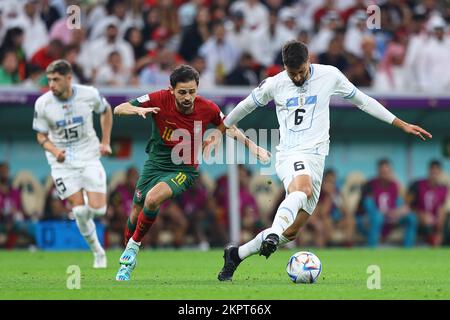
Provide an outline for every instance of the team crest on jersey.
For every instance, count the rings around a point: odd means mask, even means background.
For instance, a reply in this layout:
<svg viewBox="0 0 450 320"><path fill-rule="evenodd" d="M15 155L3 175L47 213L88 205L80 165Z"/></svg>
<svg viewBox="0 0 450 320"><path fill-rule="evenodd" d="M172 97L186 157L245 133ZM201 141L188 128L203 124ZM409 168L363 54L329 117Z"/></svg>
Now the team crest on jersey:
<svg viewBox="0 0 450 320"><path fill-rule="evenodd" d="M142 191L139 189L137 189L136 192L136 198L140 201L142 198Z"/></svg>
<svg viewBox="0 0 450 320"><path fill-rule="evenodd" d="M149 101L150 99L149 95L148 94L144 94L146 95L143 95L137 98L137 100L139 103L143 103Z"/></svg>

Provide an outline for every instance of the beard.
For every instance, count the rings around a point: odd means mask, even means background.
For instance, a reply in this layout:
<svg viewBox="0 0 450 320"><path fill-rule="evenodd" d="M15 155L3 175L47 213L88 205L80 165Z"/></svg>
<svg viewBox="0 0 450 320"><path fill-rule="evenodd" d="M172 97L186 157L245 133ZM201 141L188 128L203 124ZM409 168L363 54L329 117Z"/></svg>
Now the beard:
<svg viewBox="0 0 450 320"><path fill-rule="evenodd" d="M295 86L300 87L304 85L302 84L304 84L306 80L298 81L296 81L292 80L295 85Z"/></svg>
<svg viewBox="0 0 450 320"><path fill-rule="evenodd" d="M181 102L177 101L177 104L180 109L183 110L187 111L192 108L193 104L193 102L188 101L190 102L183 101Z"/></svg>

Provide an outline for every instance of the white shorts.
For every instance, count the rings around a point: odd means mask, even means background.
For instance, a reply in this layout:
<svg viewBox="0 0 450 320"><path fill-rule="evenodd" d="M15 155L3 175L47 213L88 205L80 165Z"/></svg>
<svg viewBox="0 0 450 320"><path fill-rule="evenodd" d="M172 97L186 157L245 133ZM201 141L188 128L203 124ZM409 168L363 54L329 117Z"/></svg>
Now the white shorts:
<svg viewBox="0 0 450 320"><path fill-rule="evenodd" d="M100 161L96 160L86 164L84 168L72 168L68 167L62 168L52 168L51 173L57 191L60 199L65 199L83 189L88 192L97 192L106 194L106 173Z"/></svg>
<svg viewBox="0 0 450 320"><path fill-rule="evenodd" d="M298 153L285 154L277 153L276 170L278 176L282 182L287 194L289 185L294 178L299 175L310 175L312 182L312 196L307 201L306 207L301 208L311 215L316 207L320 194L325 162L325 155L302 153L296 152Z"/></svg>

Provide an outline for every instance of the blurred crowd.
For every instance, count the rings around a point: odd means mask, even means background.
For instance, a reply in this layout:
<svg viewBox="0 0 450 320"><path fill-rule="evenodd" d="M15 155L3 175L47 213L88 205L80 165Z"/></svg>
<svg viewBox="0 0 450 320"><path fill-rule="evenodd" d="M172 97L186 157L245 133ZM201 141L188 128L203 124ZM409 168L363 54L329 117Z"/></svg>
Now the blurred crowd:
<svg viewBox="0 0 450 320"><path fill-rule="evenodd" d="M378 173L375 177L367 178L360 172L352 172L341 181L334 170L328 169L324 174L321 194L316 210L298 236L290 245L323 247L328 246L365 246L374 247L390 245L410 247L418 245L429 246L450 245L450 177L443 171L441 162L434 160L429 163L427 176L413 182L405 188L396 178L394 169L388 159L380 159L377 164ZM228 177L224 175L215 180L202 173L193 186L178 198L168 200L162 204L158 218L143 242L145 246L156 248L197 248L204 250L214 247L222 247L229 242L229 230ZM68 203L59 199L50 177L42 184L28 171L19 172L14 178L10 177L8 163L0 163L0 248L25 247L36 244L36 225L41 221L70 221L71 213ZM271 224L279 204L285 198L285 191L276 180L253 173L243 165L239 165L240 239L241 243L247 242ZM104 239L106 248L123 246L124 227L133 205L133 193L140 173L134 166L126 170L117 172L108 178L108 211L99 221L105 228Z"/></svg>
<svg viewBox="0 0 450 320"><path fill-rule="evenodd" d="M441 92L450 89L450 74L442 71L442 66L450 65L450 39L448 25L450 21L450 2L442 0L236 0L1 0L0 8L0 85L20 84L24 86L46 88L46 82L44 70L53 59L65 58L73 65L76 82L98 86L124 87L141 86L168 86L170 71L180 63L189 63L201 73L200 88L211 88L218 85L256 85L265 77L274 75L282 70L280 50L284 42L297 38L310 46L311 62L335 65L357 86L371 87L377 90L404 90L428 92ZM375 3L379 9L379 17L372 16L377 10L367 13L367 7Z"/></svg>

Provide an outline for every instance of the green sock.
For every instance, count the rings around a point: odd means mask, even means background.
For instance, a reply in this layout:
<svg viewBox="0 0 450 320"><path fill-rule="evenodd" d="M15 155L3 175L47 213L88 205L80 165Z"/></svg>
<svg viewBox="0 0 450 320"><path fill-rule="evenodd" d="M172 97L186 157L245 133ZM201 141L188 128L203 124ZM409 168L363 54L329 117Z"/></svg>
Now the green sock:
<svg viewBox="0 0 450 320"><path fill-rule="evenodd" d="M130 216L127 221L128 230L132 233L134 233L134 232L136 228L136 224L132 224L130 218Z"/></svg>
<svg viewBox="0 0 450 320"><path fill-rule="evenodd" d="M144 207L143 211L146 217L151 219L155 219L159 211L159 209L152 211L153 210L148 210L148 209Z"/></svg>

